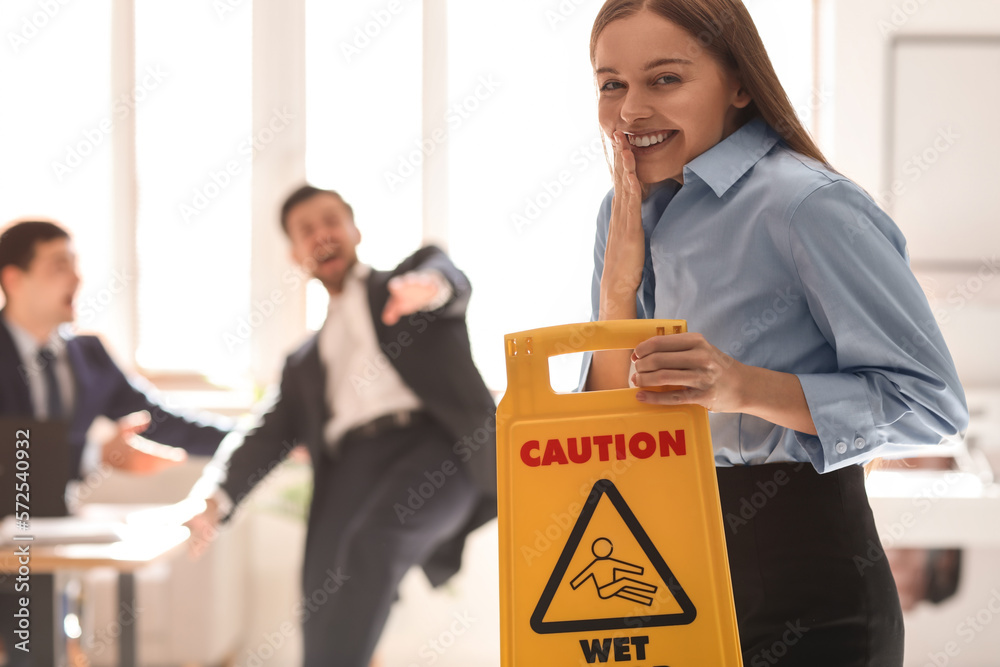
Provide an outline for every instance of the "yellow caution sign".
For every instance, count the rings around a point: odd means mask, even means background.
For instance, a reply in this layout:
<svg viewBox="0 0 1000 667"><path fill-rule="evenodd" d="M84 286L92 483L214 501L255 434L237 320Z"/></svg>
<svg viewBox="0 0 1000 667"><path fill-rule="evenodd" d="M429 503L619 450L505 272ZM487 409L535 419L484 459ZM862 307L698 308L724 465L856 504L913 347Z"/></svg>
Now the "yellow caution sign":
<svg viewBox="0 0 1000 667"><path fill-rule="evenodd" d="M634 320L559 326L510 334L505 337L508 386L497 413L501 603L501 654L503 667L555 667L624 662L653 667L738 667L742 665L707 411L699 406L651 406L635 401L636 389L562 394L554 392L549 381L549 357L588 350L628 349L653 336L686 332L684 320Z"/></svg>

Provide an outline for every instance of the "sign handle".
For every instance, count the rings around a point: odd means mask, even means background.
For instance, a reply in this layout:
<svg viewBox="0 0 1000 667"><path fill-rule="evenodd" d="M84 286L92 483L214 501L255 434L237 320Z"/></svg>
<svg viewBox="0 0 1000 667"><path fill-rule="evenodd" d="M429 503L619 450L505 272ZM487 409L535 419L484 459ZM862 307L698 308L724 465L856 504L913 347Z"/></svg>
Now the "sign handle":
<svg viewBox="0 0 1000 667"><path fill-rule="evenodd" d="M631 349L641 342L653 336L686 333L686 320L644 319L593 322L552 326L505 335L505 351L509 386L534 392L541 391L554 394L550 384L549 367L549 357L580 352L620 349Z"/></svg>

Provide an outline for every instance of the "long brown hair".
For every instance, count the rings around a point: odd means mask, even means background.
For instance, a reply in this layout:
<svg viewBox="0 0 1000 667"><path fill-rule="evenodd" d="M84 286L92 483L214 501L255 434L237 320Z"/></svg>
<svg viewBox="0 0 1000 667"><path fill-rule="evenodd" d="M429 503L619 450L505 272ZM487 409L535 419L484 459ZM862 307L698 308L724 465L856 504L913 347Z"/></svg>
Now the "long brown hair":
<svg viewBox="0 0 1000 667"><path fill-rule="evenodd" d="M607 0L600 10L594 23L590 43L591 63L595 66L596 41L606 26L616 20L630 16L646 9L676 24L695 38L702 49L715 58L720 65L735 73L753 101L743 110L743 122L759 116L776 130L791 149L829 166L827 160L799 120L776 74L752 19L741 0Z"/></svg>

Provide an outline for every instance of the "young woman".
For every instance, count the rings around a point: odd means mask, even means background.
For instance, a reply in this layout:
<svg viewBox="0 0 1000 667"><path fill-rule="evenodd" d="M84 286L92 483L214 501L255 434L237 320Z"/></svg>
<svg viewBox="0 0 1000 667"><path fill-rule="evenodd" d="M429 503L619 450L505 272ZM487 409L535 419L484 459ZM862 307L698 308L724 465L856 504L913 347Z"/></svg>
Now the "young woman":
<svg viewBox="0 0 1000 667"><path fill-rule="evenodd" d="M898 596L875 529L865 490L862 463L914 444L933 444L966 428L968 414L956 370L923 293L910 272L902 233L861 188L833 170L800 124L774 72L751 18L740 0L610 0L601 8L592 31L591 54L599 95L599 123L614 147L614 185L598 215L593 294L595 316L603 320L647 317L687 319L691 333L651 338L629 352L595 353L587 377L588 389L679 385L686 388L672 393L639 392L636 399L650 403L697 403L709 409L744 662L749 667L766 664L892 667L902 665L903 626ZM774 490L766 504L749 514L742 503L762 488Z"/></svg>

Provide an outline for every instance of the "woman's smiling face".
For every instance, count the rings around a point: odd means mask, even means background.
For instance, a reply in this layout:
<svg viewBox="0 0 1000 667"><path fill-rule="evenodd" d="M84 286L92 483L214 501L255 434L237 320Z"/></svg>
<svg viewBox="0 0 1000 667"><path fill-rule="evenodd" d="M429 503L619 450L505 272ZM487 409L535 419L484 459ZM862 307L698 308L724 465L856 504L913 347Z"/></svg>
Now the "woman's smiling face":
<svg viewBox="0 0 1000 667"><path fill-rule="evenodd" d="M738 128L739 111L752 101L734 74L725 70L697 39L675 24L646 9L635 14L612 22L598 36L594 53L595 75L599 91L599 121L604 132L610 137L617 131L625 132L636 159L636 173L641 183L652 184L671 178L681 181L683 166L719 142Z"/></svg>

